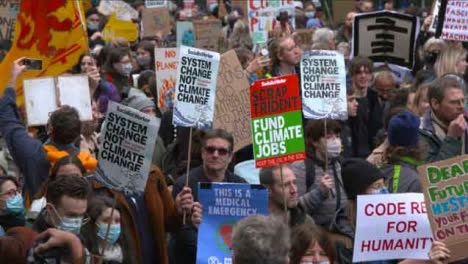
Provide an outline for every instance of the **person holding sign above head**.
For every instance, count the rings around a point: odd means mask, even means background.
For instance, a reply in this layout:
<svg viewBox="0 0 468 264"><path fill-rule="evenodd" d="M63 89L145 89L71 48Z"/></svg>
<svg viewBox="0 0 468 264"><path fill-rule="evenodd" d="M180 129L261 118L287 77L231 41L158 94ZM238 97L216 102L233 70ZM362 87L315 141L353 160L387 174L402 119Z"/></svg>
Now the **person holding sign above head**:
<svg viewBox="0 0 468 264"><path fill-rule="evenodd" d="M422 140L427 144L428 151L424 161L437 161L446 159L467 153L467 147L466 118L464 115L464 110L465 100L461 84L456 78L448 76L437 79L432 83L428 91L428 96L430 107L425 113L422 119L422 123L420 129L420 135ZM465 142L465 146L461 143Z"/></svg>
<svg viewBox="0 0 468 264"><path fill-rule="evenodd" d="M197 187L199 182L218 182L247 183L244 179L228 171L228 166L232 159L233 155L234 140L231 134L222 129L208 130L202 138L202 148L201 152L202 160L202 165L191 170L188 176L188 185L192 191L194 199L198 202ZM172 244L174 252L183 252L183 254L177 254L174 258L174 263L189 264L196 262L197 227L192 223L187 223L183 228L176 233L171 244ZM176 181L173 188L173 196L176 197L182 190L185 184L185 177L179 177ZM199 208L202 206L197 202L193 206Z"/></svg>
<svg viewBox="0 0 468 264"><path fill-rule="evenodd" d="M421 164L421 160L424 150L424 143L419 140L419 130L420 120L417 116L408 111L404 111L391 118L388 127L388 139L389 145L385 152L386 156L387 165L380 170L386 175L388 180L388 188L391 193L422 192L421 184L419 178L419 174L415 168Z"/></svg>

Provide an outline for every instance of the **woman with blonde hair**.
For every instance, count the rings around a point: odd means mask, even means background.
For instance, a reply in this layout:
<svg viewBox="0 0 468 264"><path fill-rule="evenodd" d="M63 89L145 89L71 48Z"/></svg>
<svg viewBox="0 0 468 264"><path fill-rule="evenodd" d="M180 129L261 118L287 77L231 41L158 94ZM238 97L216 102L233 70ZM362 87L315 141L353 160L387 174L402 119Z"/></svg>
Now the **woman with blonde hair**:
<svg viewBox="0 0 468 264"><path fill-rule="evenodd" d="M439 78L443 76L448 73L452 73L456 74L463 75L468 65L467 60L467 56L468 52L462 48L447 48L439 55L435 63L434 68L436 77Z"/></svg>

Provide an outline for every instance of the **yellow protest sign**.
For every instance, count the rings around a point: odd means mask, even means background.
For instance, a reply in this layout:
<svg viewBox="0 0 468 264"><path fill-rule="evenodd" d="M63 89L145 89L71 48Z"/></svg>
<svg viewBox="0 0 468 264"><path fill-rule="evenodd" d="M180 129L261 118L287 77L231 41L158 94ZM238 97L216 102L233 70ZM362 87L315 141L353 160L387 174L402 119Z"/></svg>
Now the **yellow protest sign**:
<svg viewBox="0 0 468 264"><path fill-rule="evenodd" d="M138 34L137 25L130 21L121 20L116 18L116 14L114 12L109 19L107 23L102 32L102 38L107 42L112 40L118 37L121 37L131 42L135 42L138 38Z"/></svg>

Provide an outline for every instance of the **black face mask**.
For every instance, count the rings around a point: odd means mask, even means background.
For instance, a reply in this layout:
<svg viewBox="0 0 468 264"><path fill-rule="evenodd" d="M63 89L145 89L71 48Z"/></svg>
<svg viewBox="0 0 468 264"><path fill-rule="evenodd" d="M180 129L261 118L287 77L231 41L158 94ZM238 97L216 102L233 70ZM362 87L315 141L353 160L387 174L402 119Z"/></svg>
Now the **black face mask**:
<svg viewBox="0 0 468 264"><path fill-rule="evenodd" d="M438 53L430 52L425 52L424 55L424 62L427 64L433 65L435 62L438 56Z"/></svg>

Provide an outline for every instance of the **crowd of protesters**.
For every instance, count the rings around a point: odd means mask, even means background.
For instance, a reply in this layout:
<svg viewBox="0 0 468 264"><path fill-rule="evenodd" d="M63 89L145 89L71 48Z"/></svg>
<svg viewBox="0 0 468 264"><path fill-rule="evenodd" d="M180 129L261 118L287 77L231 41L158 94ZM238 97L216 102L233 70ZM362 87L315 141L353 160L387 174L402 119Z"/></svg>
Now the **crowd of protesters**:
<svg viewBox="0 0 468 264"><path fill-rule="evenodd" d="M279 14L280 24L269 34L268 53L255 50L244 10L230 1L212 2L205 6L197 1L190 18L186 17L181 1L168 1L173 27L169 35L159 33L132 43L119 38L109 42L103 41L101 32L108 18L97 10L98 1L91 1L95 6L85 11L90 49L69 72L88 74L94 120L81 122L77 110L66 105L51 113L47 126L27 128L16 100L15 85L17 78L25 71L24 58L17 59L12 66L9 84L0 99L0 263L149 263L196 264L198 226L202 221L203 204L198 201L196 185L200 182L220 182L247 183L246 179L234 173L236 164L253 158L252 145L235 152L233 135L223 130L194 131L189 138L189 128L173 126L171 104L160 110L157 99L154 48L176 47L176 22L191 19L219 19L223 26L223 49L235 51L250 82L261 79L300 73L299 64L305 47L295 30L311 28L312 49L335 50L343 53L346 59L348 120L308 120L304 125L306 161L260 169L259 180L268 190L268 216L251 216L237 223L232 235L233 263L352 263L356 221L356 199L357 195L415 192L423 192L416 167L423 163L442 160L464 154L468 151L466 102L468 73L467 50L463 43L438 39L428 30L433 17L427 14L429 10L409 5L409 1L382 0L379 7L371 1L356 1L356 8L340 19L340 25L333 24L321 1L294 1L296 25L292 25L287 14ZM104 187L93 177L98 169L99 133L110 101L118 102L161 120L145 192L139 195L130 195ZM353 17L359 14L383 9L421 17L421 31L417 40L416 62L404 77L398 78L391 68L385 65L377 67L366 57L349 58L353 40ZM443 242L434 240L426 261L408 259L377 261L373 263L447 263L451 253ZM144 1L128 1L138 12L145 8ZM184 178L188 162L190 166L187 186ZM133 84L132 74L139 74L137 85ZM220 17L221 4L228 14Z"/></svg>

